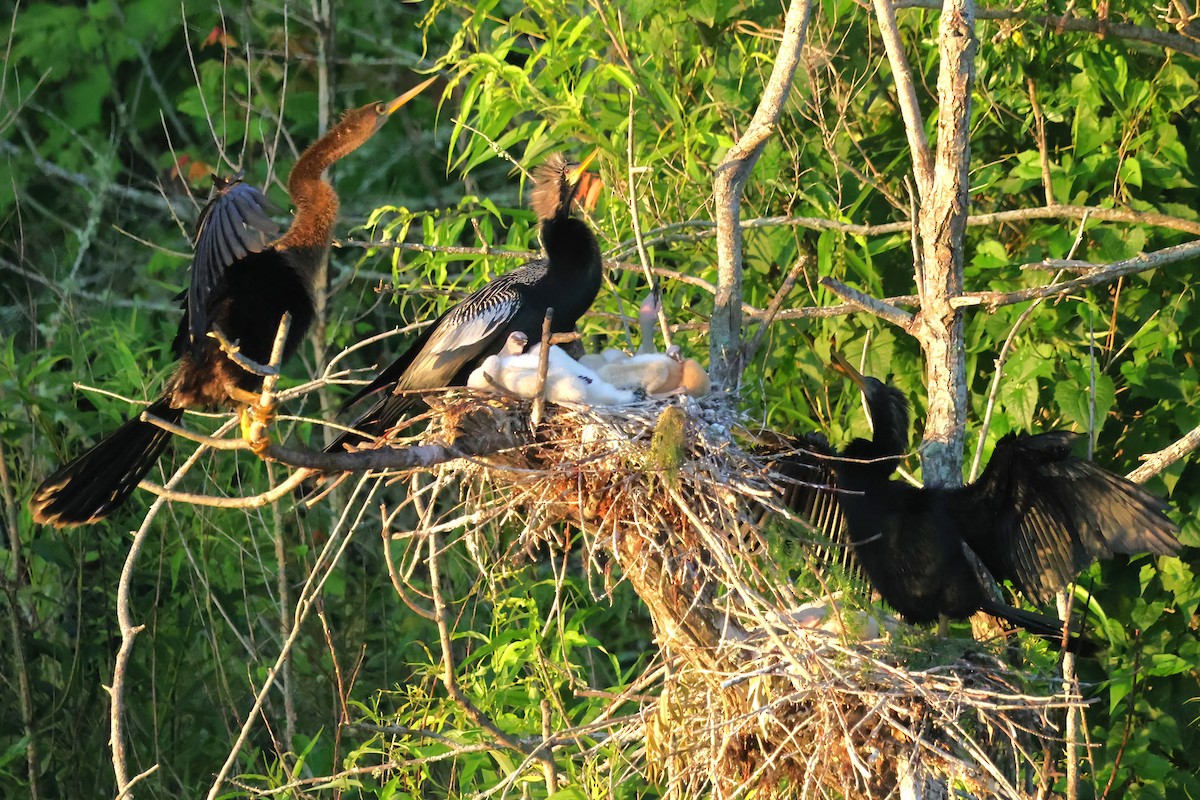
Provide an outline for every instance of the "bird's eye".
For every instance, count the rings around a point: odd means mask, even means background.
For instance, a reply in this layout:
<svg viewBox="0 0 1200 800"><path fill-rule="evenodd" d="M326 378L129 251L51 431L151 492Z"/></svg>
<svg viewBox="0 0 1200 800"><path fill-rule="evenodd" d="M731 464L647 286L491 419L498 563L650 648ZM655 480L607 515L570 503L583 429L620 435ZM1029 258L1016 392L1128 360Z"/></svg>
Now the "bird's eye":
<svg viewBox="0 0 1200 800"><path fill-rule="evenodd" d="M384 103L380 102L375 104L374 109L375 113L379 115L384 115L385 111Z"/></svg>

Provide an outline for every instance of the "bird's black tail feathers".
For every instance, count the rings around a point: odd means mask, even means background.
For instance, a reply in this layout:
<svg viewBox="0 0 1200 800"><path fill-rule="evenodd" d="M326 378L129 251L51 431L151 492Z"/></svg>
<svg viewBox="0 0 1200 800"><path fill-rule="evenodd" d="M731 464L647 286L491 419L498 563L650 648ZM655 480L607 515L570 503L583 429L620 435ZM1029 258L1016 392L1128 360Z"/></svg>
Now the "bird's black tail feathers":
<svg viewBox="0 0 1200 800"><path fill-rule="evenodd" d="M1081 656L1092 656L1100 650L1097 644L1081 634L1071 635L1064 641L1064 623L1057 618L1012 607L998 601L991 601L982 607L982 611L993 616L998 617L1033 634L1045 639L1052 645Z"/></svg>
<svg viewBox="0 0 1200 800"><path fill-rule="evenodd" d="M89 450L57 470L40 485L29 502L35 522L63 527L93 523L106 517L127 500L138 484L154 464L170 439L170 433L152 423L141 421L140 415L127 421ZM149 406L145 412L173 424L182 418L183 410L172 407L165 396Z"/></svg>

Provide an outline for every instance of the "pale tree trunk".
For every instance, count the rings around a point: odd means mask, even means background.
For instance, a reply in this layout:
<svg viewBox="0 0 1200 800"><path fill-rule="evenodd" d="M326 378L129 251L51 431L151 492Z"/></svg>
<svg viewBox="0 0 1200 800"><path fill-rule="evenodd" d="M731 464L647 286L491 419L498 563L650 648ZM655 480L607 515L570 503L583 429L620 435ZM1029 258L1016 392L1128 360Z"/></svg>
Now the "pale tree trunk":
<svg viewBox="0 0 1200 800"><path fill-rule="evenodd" d="M961 483L965 416L967 407L962 315L951 306L951 300L962 293L966 221L969 203L969 129L976 46L974 5L972 0L947 0L942 9L939 34L940 72L938 80L938 117L937 146L932 184L920 205L918 228L920 259L916 275L922 305L911 329L925 353L928 412L924 431L923 474L927 486L957 485Z"/></svg>
<svg viewBox="0 0 1200 800"><path fill-rule="evenodd" d="M939 35L938 124L932 167L922 119L906 58L901 49L890 0L875 0L876 12L896 80L913 157L917 189L917 209L914 274L921 306L906 328L920 342L925 358L928 407L922 451L922 471L926 486L950 486L961 485L967 401L962 313L952 306L952 300L962 294L966 222L969 205L970 118L976 46L974 6L972 0L946 0L941 11ZM923 798L944 795L944 785L926 780L919 764L910 764L900 777L902 797Z"/></svg>

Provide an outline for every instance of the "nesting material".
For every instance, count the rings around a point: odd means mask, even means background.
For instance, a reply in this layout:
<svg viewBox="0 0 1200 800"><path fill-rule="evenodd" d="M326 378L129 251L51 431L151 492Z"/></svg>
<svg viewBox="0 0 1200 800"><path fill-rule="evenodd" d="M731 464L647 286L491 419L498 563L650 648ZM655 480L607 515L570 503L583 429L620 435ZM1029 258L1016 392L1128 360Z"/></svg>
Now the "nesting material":
<svg viewBox="0 0 1200 800"><path fill-rule="evenodd" d="M948 785L980 797L1023 798L1036 796L1044 761L1062 747L1055 724L1064 708L1082 706L1078 698L1065 698L1052 679L1006 665L998 648L915 631L848 597L836 598L799 591L769 551L771 542L758 525L764 509L786 517L764 460L736 443L745 432L728 408L683 397L619 408L549 406L540 426L530 429L527 403L503 396L456 395L442 400L427 436L454 445L491 436L499 453L445 465L460 481L460 490L438 478L447 495L427 505L472 510L468 545L486 576L500 563L527 556L538 544L560 550L576 529L598 602L616 580L627 580L650 610L665 670L656 697L611 737L628 743L629 759L678 797L879 797ZM495 527L515 525L524 533L507 550L500 552ZM433 514L423 525L446 527L448 520Z"/></svg>

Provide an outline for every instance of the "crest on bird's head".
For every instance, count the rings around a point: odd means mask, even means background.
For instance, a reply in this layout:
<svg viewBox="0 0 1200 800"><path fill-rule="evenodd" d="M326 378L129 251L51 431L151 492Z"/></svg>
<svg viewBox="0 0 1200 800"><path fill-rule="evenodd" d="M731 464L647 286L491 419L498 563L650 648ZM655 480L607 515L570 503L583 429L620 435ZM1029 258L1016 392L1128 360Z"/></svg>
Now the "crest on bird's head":
<svg viewBox="0 0 1200 800"><path fill-rule="evenodd" d="M540 221L569 216L575 201L580 198L590 198L593 183L599 184L599 178L585 171L599 151L594 151L581 162L570 162L560 153L553 154L532 172L533 186L529 203Z"/></svg>

